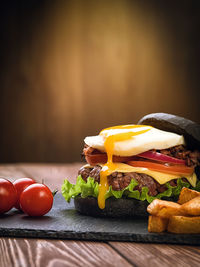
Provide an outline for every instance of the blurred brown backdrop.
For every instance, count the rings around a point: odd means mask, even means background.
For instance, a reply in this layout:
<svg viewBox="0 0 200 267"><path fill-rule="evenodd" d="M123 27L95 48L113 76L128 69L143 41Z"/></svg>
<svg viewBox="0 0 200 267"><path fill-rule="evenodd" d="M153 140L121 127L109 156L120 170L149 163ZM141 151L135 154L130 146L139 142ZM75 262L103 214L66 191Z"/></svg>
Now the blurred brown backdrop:
<svg viewBox="0 0 200 267"><path fill-rule="evenodd" d="M0 162L23 162L27 161L44 162L66 162L79 161L84 136L97 134L103 127L119 124L136 123L143 115L153 112L166 112L184 116L200 123L199 92L200 41L199 32L200 21L198 1L127 1L46 1L8 1L1 6L0 14L1 30L1 47L0 108L0 123L1 127L0 150Z"/></svg>

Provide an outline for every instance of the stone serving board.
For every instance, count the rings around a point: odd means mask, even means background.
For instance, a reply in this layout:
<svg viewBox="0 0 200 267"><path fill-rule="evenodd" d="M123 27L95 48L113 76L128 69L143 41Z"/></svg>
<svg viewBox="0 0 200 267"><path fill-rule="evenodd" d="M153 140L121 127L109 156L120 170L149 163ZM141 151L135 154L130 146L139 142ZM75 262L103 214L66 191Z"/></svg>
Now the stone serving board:
<svg viewBox="0 0 200 267"><path fill-rule="evenodd" d="M70 204L66 203L61 194L56 194L52 210L46 215L42 217L30 217L13 209L6 214L0 216L0 236L15 237L44 238L67 239L102 241L127 241L149 243L168 243L181 244L200 245L200 234L178 234L162 233L158 234L154 233L148 233L147 228L147 219L127 219L101 218L97 218L81 215L75 211L73 200Z"/></svg>

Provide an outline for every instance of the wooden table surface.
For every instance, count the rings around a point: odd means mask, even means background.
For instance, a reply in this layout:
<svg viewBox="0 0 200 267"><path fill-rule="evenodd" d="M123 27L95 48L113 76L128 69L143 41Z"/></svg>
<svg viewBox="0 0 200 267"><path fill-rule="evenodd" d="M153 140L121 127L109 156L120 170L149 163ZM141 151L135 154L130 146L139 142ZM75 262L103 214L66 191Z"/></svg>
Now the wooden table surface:
<svg viewBox="0 0 200 267"><path fill-rule="evenodd" d="M188 246L161 244L148 244L129 242L92 242L86 241L38 239L22 238L0 238L0 267L4 267L17 266L22 267L43 266L47 267L60 266L109 266L155 266L153 267L162 266L200 266L200 246ZM0 165L0 177L5 177L12 181L21 177L32 177L39 181L43 180L52 190L56 188L60 190L62 183L65 177L75 182L77 171L81 165L80 163L74 163L72 164L14 164Z"/></svg>

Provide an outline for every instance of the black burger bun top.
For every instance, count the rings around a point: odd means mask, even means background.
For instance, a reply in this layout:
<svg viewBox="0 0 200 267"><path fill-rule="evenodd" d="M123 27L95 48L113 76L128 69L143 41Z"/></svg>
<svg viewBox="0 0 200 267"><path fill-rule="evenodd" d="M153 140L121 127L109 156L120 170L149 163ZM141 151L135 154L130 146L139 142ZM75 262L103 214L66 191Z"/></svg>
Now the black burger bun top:
<svg viewBox="0 0 200 267"><path fill-rule="evenodd" d="M137 124L145 125L149 125L164 131L173 132L184 136L185 140L186 143L188 148L193 150L196 149L200 150L200 125L188 119L178 116L166 113L153 113L145 116L140 119Z"/></svg>

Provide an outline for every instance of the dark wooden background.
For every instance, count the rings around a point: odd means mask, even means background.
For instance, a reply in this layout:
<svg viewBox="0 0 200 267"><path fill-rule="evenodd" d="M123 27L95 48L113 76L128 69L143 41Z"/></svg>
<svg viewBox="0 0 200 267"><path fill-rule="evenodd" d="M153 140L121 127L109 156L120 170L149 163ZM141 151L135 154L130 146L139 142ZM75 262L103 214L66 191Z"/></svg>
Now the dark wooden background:
<svg viewBox="0 0 200 267"><path fill-rule="evenodd" d="M84 136L95 134L104 127L118 124L135 123L145 114L153 112L166 112L184 116L200 123L200 110L199 106L200 92L199 88L200 60L200 39L199 35L200 23L199 1L161 1L149 0L127 1L35 1L5 1L1 3L0 14L1 37L0 48L0 62L1 66L0 85L0 162L68 162L79 161Z"/></svg>

